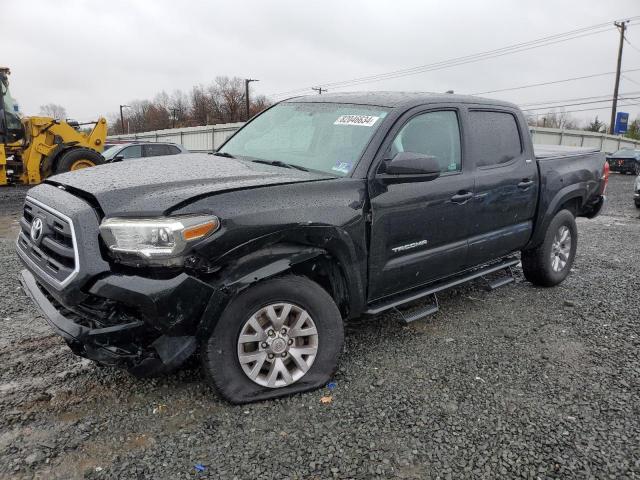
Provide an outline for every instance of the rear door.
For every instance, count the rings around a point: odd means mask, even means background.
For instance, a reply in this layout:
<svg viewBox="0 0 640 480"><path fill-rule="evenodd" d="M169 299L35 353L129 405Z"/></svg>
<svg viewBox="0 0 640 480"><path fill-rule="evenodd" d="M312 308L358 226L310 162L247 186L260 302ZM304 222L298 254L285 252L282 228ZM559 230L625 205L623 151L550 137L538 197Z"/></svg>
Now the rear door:
<svg viewBox="0 0 640 480"><path fill-rule="evenodd" d="M460 119L460 112L456 106L437 108L417 108L405 114L390 132L382 147L377 163L378 173L383 158L392 158L397 152L405 151L437 157L441 167L441 176L435 180L406 183L385 183L378 177L372 178L369 183L372 216L369 267L369 301L409 289L452 274L460 270L466 262L470 202L473 188L473 172L466 163L462 149Z"/></svg>
<svg viewBox="0 0 640 480"><path fill-rule="evenodd" d="M475 165L475 180L473 200L470 204L471 212L470 219L468 263L473 266L498 258L523 247L531 236L538 195L539 183L537 165L527 138L526 124L521 120L518 111L503 107L489 108L484 106L477 108L469 107L467 114L468 159Z"/></svg>

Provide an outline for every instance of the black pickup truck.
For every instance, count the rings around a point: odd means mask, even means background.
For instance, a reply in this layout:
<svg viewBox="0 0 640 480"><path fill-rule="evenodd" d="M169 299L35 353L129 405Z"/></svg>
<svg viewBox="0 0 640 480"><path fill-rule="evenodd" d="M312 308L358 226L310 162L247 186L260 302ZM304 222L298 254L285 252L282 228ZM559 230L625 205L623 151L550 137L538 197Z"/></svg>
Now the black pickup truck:
<svg viewBox="0 0 640 480"><path fill-rule="evenodd" d="M509 270L521 261L525 277L535 285L554 286L568 276L577 248L576 216L595 217L603 206L609 168L599 152L545 152L535 157L524 114L513 104L465 96L388 93L362 93L293 98L277 104L251 120L214 154L186 154L177 170L175 157L133 160L55 176L28 191L16 249L26 268L20 275L23 288L75 353L104 364L120 365L136 375L157 375L174 369L195 353L199 354L205 374L225 398L237 404L321 387L332 377L343 347L343 321L377 313L422 299L419 310L402 315L409 322L437 310L436 292L469 280Z"/></svg>

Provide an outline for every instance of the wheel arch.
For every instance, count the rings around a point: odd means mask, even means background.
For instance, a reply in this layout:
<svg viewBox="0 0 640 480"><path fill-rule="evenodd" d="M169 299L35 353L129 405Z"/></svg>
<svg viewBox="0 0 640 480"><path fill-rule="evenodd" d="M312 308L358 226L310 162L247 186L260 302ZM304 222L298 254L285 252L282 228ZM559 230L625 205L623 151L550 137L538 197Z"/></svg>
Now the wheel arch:
<svg viewBox="0 0 640 480"><path fill-rule="evenodd" d="M576 184L565 187L556 194L548 205L543 214L540 216L531 239L524 250L528 250L536 247L541 244L549 225L556 214L562 210L567 209L577 218L585 203L587 194L585 189L581 184Z"/></svg>
<svg viewBox="0 0 640 480"><path fill-rule="evenodd" d="M266 240L257 239L250 243L250 252L246 252L247 248L242 248L243 253L227 260L212 283L215 293L210 300L201 323L201 330L208 331L214 327L217 318L230 300L241 292L259 282L287 274L301 275L319 284L334 300L344 319L359 315L363 308L365 295L362 278L357 271L355 259L349 255L348 245L341 245L341 249L329 241L322 245L317 245L301 242L299 236L290 234L273 238L271 242L257 246Z"/></svg>

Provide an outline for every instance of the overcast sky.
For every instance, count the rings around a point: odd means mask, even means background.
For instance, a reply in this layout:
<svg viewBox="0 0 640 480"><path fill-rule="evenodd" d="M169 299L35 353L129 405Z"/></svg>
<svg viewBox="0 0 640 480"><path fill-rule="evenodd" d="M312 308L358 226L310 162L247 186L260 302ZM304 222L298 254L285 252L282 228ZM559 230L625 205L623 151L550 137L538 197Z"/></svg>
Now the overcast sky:
<svg viewBox="0 0 640 480"><path fill-rule="evenodd" d="M326 0L321 2L268 0L240 1L111 0L99 2L87 0L2 0L0 62L12 69L11 88L24 114L38 114L40 104L55 103L65 107L69 117L81 120L117 112L119 104L152 97L160 91L188 90L195 84L207 84L218 75L260 78L252 87L257 93L270 95L294 89L408 68L476 53L618 19L640 15L640 0L511 1L503 0L412 1ZM605 72L614 71L619 35L613 27L608 31L541 48L446 69L340 89L339 91L380 90L445 91L452 88L457 93L472 93ZM492 96L522 104L613 94L613 74L580 81L493 94ZM640 68L640 20L631 23L627 37L632 46L625 44L623 69ZM640 92L640 69L622 78L621 94ZM581 119L597 115L608 122L610 110L604 109L572 114ZM625 107L634 119L640 111L639 106ZM605 106L601 103L570 107L566 110Z"/></svg>

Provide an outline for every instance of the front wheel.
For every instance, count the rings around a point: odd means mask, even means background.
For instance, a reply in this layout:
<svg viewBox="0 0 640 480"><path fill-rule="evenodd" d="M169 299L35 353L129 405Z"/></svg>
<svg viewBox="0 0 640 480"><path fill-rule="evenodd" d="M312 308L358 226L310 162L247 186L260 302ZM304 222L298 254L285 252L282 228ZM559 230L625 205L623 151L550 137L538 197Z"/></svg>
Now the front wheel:
<svg viewBox="0 0 640 480"><path fill-rule="evenodd" d="M336 369L343 342L343 325L340 313L333 299L321 286L305 277L291 275L260 282L241 293L226 307L211 334L201 345L202 366L205 374L224 398L233 403L243 403L277 397L321 387L331 378Z"/></svg>
<svg viewBox="0 0 640 480"><path fill-rule="evenodd" d="M577 248L577 228L574 216L569 210L562 210L554 216L548 227L542 244L534 249L522 252L522 265L525 278L536 285L547 287L555 286L563 281L568 275L574 260Z"/></svg>
<svg viewBox="0 0 640 480"><path fill-rule="evenodd" d="M55 171L56 174L83 169L102 164L105 162L104 157L98 152L88 148L74 148L63 153L57 160Z"/></svg>

